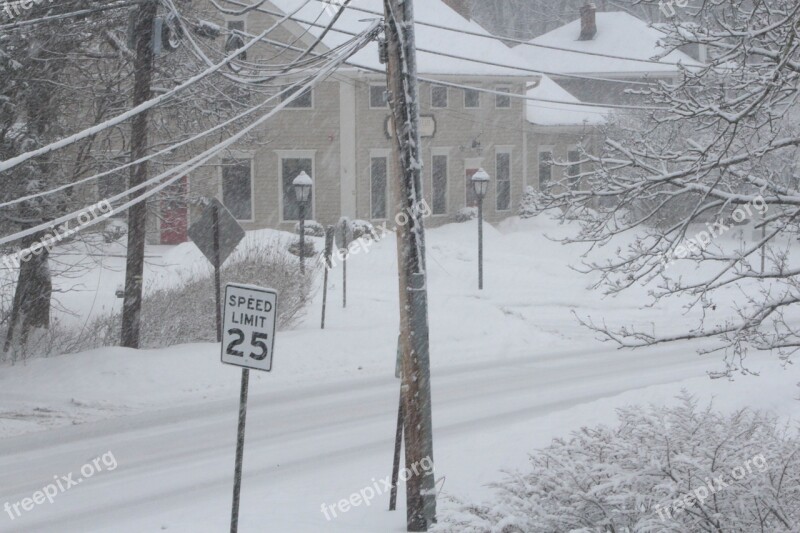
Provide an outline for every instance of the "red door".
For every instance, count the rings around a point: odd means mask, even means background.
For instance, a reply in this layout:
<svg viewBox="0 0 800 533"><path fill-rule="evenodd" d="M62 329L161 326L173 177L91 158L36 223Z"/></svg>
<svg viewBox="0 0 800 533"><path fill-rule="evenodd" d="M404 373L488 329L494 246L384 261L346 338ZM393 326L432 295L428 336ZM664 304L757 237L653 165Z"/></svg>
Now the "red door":
<svg viewBox="0 0 800 533"><path fill-rule="evenodd" d="M188 205L187 201L188 187L188 180L185 176L163 190L161 194L160 209L161 219L160 223L161 239L161 244L166 244L171 245L183 243L188 241Z"/></svg>

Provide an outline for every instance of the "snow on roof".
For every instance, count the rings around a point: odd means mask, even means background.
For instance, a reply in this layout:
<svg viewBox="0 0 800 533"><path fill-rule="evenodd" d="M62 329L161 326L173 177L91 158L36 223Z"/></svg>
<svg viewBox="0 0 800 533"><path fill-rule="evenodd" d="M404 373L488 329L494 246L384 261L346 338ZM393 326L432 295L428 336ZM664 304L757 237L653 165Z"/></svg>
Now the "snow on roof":
<svg viewBox="0 0 800 533"><path fill-rule="evenodd" d="M561 72L571 74L620 74L677 72L676 62L688 66L697 66L701 64L681 51L673 51L663 58L659 57L667 51L660 46L660 41L665 37L664 33L645 22L625 12L597 12L596 16L597 26L597 35L590 41L578 41L581 30L581 21L578 19L530 41L531 43L566 48L577 52L554 50L523 45L513 48L527 58L534 68L552 72ZM580 52L589 52L645 60L658 59L662 64L633 61L581 54Z"/></svg>
<svg viewBox="0 0 800 533"><path fill-rule="evenodd" d="M550 126L561 125L603 125L610 110L606 108L591 106L549 103L529 100L527 104L527 120L533 124ZM580 103L578 99L547 76L543 76L538 86L529 90L526 96L541 99Z"/></svg>
<svg viewBox="0 0 800 533"><path fill-rule="evenodd" d="M418 47L489 62L531 68L525 57L496 40L418 25L416 29L416 41ZM457 75L481 75L534 77L535 75L517 70L418 52L418 70L420 74ZM435 23L463 30L491 35L477 23L465 19L441 0L424 0L415 3L415 16L420 21ZM332 48L350 39L350 35L342 32L361 32L378 16L347 8L343 14L323 41L327 47ZM295 18L327 25L332 19L338 8L334 5L314 0L298 12ZM379 60L377 44L372 43L351 58L350 63L363 67L384 69ZM353 0L349 6L383 13L383 0ZM302 4L304 0L269 0L282 12L291 12ZM322 33L322 28L300 24L315 37Z"/></svg>

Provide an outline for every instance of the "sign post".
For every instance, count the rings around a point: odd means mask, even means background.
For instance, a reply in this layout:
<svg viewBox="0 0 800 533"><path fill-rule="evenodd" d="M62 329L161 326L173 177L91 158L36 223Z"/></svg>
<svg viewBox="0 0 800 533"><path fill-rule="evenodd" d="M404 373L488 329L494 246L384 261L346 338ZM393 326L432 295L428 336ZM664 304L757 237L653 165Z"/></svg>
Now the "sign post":
<svg viewBox="0 0 800 533"><path fill-rule="evenodd" d="M324 255L324 274L323 293L322 310L321 329L325 329L325 324L327 301L329 271L332 265L332 256L334 241L335 228L332 226L328 226L326 230L326 241Z"/></svg>
<svg viewBox="0 0 800 533"><path fill-rule="evenodd" d="M220 342L222 337L221 298L221 287L220 270L222 265L245 236L245 232L225 206L215 199L211 199L208 203L201 216L188 230L188 235L212 265L214 269L214 275L216 310L216 321L217 341Z"/></svg>
<svg viewBox="0 0 800 533"><path fill-rule="evenodd" d="M224 304L224 321L221 358L223 363L242 367L242 373L232 508L230 533L237 533L243 464L244 445L250 369L271 372L274 347L277 310L277 292L271 289L231 283L226 286Z"/></svg>

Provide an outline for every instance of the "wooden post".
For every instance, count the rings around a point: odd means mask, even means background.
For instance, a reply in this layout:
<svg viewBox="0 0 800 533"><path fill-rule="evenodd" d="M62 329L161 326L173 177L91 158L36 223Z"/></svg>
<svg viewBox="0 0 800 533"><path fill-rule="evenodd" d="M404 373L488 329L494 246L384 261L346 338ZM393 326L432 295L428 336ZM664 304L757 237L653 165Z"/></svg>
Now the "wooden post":
<svg viewBox="0 0 800 533"><path fill-rule="evenodd" d="M328 281L329 271L331 267L331 263L334 241L334 234L335 230L334 226L328 226L326 230L326 236L324 258L324 272L323 295L322 310L321 329L325 329L326 310L327 304Z"/></svg>

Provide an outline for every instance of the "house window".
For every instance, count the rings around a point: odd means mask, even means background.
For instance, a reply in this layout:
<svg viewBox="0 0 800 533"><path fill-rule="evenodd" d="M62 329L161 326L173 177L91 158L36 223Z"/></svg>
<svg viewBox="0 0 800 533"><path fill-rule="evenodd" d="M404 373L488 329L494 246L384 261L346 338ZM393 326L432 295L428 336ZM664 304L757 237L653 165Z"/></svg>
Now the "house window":
<svg viewBox="0 0 800 533"><path fill-rule="evenodd" d="M543 150L539 152L539 184L540 190L544 190L552 180L553 158L553 153L549 150Z"/></svg>
<svg viewBox="0 0 800 533"><path fill-rule="evenodd" d="M435 155L432 159L432 190L433 194L432 201L432 211L434 215L442 215L447 213L447 195L448 173L448 157L444 155Z"/></svg>
<svg viewBox="0 0 800 533"><path fill-rule="evenodd" d="M253 220L252 189L252 161L248 159L240 159L228 158L221 161L222 190L222 202L237 220Z"/></svg>
<svg viewBox="0 0 800 533"><path fill-rule="evenodd" d="M245 32L245 20L227 20L227 26L228 30L235 31L243 33Z"/></svg>
<svg viewBox="0 0 800 533"><path fill-rule="evenodd" d="M510 88L496 88L497 91L505 94L496 94L496 108L511 108L511 103Z"/></svg>
<svg viewBox="0 0 800 533"><path fill-rule="evenodd" d="M313 180L313 160L310 158L283 158L281 161L281 170L283 190L283 221L293 221L300 220L300 203L297 199L293 181L301 172L306 172ZM314 192L313 187L311 194L307 203L306 218L313 218Z"/></svg>
<svg viewBox="0 0 800 533"><path fill-rule="evenodd" d="M370 85L370 108L385 108L387 105L387 90L385 85Z"/></svg>
<svg viewBox="0 0 800 533"><path fill-rule="evenodd" d="M431 106L434 108L448 108L448 88L441 86L433 85L431 88Z"/></svg>
<svg viewBox="0 0 800 533"><path fill-rule="evenodd" d="M383 219L387 218L388 174L388 159L385 157L375 157L371 159L371 219Z"/></svg>
<svg viewBox="0 0 800 533"><path fill-rule="evenodd" d="M496 209L499 211L509 210L511 203L511 154L507 152L496 154Z"/></svg>
<svg viewBox="0 0 800 533"><path fill-rule="evenodd" d="M580 160L580 154L578 150L570 150L568 153L568 160L570 164L567 168L567 174L569 182L568 182L571 189L575 190L579 187L580 183L581 166L579 162Z"/></svg>
<svg viewBox="0 0 800 533"><path fill-rule="evenodd" d="M309 88L304 90L302 94L296 99L287 105L286 108L303 109L308 109L313 107L313 93L311 88ZM290 96L298 92L302 88L298 87L291 89L287 87L283 87L282 90L281 100L283 102L289 99Z"/></svg>
<svg viewBox="0 0 800 533"><path fill-rule="evenodd" d="M478 90L470 89L466 89L464 92L464 102L465 108L480 108L480 93Z"/></svg>

